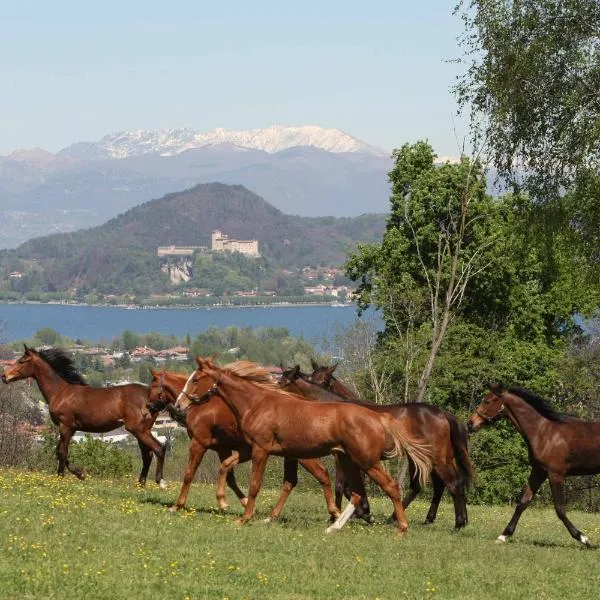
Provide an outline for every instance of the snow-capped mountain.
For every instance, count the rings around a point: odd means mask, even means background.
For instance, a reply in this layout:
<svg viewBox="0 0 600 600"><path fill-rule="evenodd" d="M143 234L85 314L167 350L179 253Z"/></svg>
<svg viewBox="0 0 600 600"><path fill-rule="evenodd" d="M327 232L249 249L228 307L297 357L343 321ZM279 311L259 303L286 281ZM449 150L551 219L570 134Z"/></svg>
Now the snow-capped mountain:
<svg viewBox="0 0 600 600"><path fill-rule="evenodd" d="M210 132L200 132L187 128L169 129L152 131L142 130L124 131L107 135L97 142L82 142L76 143L60 151L57 155L88 160L101 159L120 159L145 154L158 154L164 156L171 156L179 154L187 150L211 145L228 144L243 149L254 149L272 153L294 147L307 146L335 153L354 153L369 154L381 157L388 157L389 153L368 144L342 131L315 126L290 127L282 126L273 126L268 128L243 131L230 131L220 128Z"/></svg>

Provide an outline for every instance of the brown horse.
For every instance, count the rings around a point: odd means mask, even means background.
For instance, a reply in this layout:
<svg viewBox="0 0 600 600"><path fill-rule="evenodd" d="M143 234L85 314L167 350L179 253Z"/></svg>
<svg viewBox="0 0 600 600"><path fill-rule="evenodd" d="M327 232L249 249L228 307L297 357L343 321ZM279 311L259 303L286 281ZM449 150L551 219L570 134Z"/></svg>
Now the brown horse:
<svg viewBox="0 0 600 600"><path fill-rule="evenodd" d="M191 404L185 414L184 424L191 440L188 464L186 469L182 488L173 510L184 508L191 484L207 449L217 450L221 463L217 488L217 501L221 510L226 510L225 481L230 486L244 507L248 501L237 485L233 471L233 467L240 462L250 461L251 449L240 432L236 418L228 406L217 394L202 404ZM149 407L154 409L171 408L187 382L189 376L185 374L151 370L153 378L150 386ZM340 515L334 502L327 470L317 459L305 459L299 463L321 483L330 515L335 519ZM280 498L269 516L269 521L278 518L289 495L297 483L297 461L285 458L284 463L284 481ZM176 412L175 418L180 419Z"/></svg>
<svg viewBox="0 0 600 600"><path fill-rule="evenodd" d="M568 476L600 473L600 422L590 422L571 416L558 413L552 409L548 402L531 392L523 389L496 384L491 386L489 391L468 421L469 431L475 432L485 425L490 425L505 415L522 435L527 445L532 469L529 479L523 490L512 518L497 540L505 543L513 533L521 515L533 499L541 484L548 478L557 515L566 527L573 538L585 545L590 546L589 539L579 531L567 517L565 511L564 480Z"/></svg>
<svg viewBox="0 0 600 600"><path fill-rule="evenodd" d="M84 472L79 468L71 466L68 459L68 450L71 438L76 431L91 432L107 432L122 426L137 439L142 457L142 468L138 482L144 486L150 466L153 452L157 458L155 480L162 487L166 487L162 477L165 452L165 447L150 433L158 412L154 411L150 413L146 407L148 388L141 384L131 384L102 388L91 388L76 370L72 359L60 349L37 350L25 347L25 352L13 367L6 370L2 376L3 383L7 383L32 377L36 382L48 406L51 419L59 428L59 441L57 447L58 475L64 475L65 466L80 479L84 479Z"/></svg>
<svg viewBox="0 0 600 600"><path fill-rule="evenodd" d="M357 467L363 469L384 491L392 500L397 518L400 533L406 532L408 527L397 483L387 473L380 462L382 457L407 452L412 458L422 478L427 477L431 467L431 460L428 447L406 429L404 425L387 414L377 414L364 407L343 402L324 404L312 402L283 390L272 380L271 374L261 367L248 361L239 361L224 368L217 368L211 359L197 357L198 368L190 377L176 403L177 408L184 408L192 402L202 403L217 395L223 399L234 414L246 439L252 446L252 471L247 504L240 522L247 522L253 515L256 497L261 486L267 460L270 454L299 458L315 458L329 454L335 449L343 451L342 459L352 484ZM353 486L351 502L338 521L347 520L360 500L360 493Z"/></svg>
<svg viewBox="0 0 600 600"><path fill-rule="evenodd" d="M447 486L452 497L455 510L455 526L458 530L468 523L466 500L466 491L473 478L473 469L468 452L468 437L464 425L458 421L454 415L435 406L424 403L405 403L386 405L381 405L359 401L344 385L332 376L336 367L321 367L312 360L314 372L309 376L302 374L298 366L283 373L282 380L294 380L303 394L323 402L340 401L340 396L328 391L336 389L344 400L360 404L378 412L388 413L409 426L411 431L426 441L432 449L432 481L434 493L430 507L425 520L425 524L434 523L443 493ZM409 457L409 467L410 483L409 492L402 503L406 509L421 490L422 486ZM336 478L336 503L341 502L341 495L349 493L344 486L344 482Z"/></svg>

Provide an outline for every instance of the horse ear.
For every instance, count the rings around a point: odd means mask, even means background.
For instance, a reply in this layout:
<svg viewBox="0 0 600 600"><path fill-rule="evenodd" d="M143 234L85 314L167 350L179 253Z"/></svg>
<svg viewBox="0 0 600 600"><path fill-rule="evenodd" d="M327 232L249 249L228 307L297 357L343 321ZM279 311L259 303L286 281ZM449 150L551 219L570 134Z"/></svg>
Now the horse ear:
<svg viewBox="0 0 600 600"><path fill-rule="evenodd" d="M489 385L490 390L497 396L499 396L504 392L506 388L505 387L502 383L493 383Z"/></svg>
<svg viewBox="0 0 600 600"><path fill-rule="evenodd" d="M335 371L338 365L337 366L337 363L328 368L327 371L328 375L332 376L334 371Z"/></svg>
<svg viewBox="0 0 600 600"><path fill-rule="evenodd" d="M24 344L24 352L27 353L29 352L29 348L28 347L24 342L23 346Z"/></svg>
<svg viewBox="0 0 600 600"><path fill-rule="evenodd" d="M313 369L313 370L317 370L319 367L319 366L314 359L314 358L311 357L311 365Z"/></svg>
<svg viewBox="0 0 600 600"><path fill-rule="evenodd" d="M298 377L299 377L301 370L301 368L299 364L295 365L292 372L292 376L297 378Z"/></svg>
<svg viewBox="0 0 600 600"><path fill-rule="evenodd" d="M196 361L197 363L199 368L202 368L204 364L204 360L202 357L198 356L196 357Z"/></svg>
<svg viewBox="0 0 600 600"><path fill-rule="evenodd" d="M159 371L158 371L151 367L149 367L150 374L151 374L153 378L157 378Z"/></svg>

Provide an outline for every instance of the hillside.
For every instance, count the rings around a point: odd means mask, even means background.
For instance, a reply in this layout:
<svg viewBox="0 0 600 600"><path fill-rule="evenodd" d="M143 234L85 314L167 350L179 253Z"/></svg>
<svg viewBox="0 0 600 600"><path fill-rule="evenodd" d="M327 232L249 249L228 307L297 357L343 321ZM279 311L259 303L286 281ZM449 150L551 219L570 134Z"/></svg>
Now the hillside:
<svg viewBox="0 0 600 600"><path fill-rule="evenodd" d="M10 279L10 273L16 271L24 274L29 289L52 292L78 288L113 293L138 287L140 293L164 291L170 288L167 276L160 271L160 262L156 254L157 246L176 245L210 245L210 232L218 228L233 238L258 239L261 254L269 264L284 268L300 268L307 265L338 265L343 263L347 252L359 242L381 239L385 224L385 215L365 215L354 218L311 218L286 215L243 186L213 183L199 185L191 189L146 202L96 228L41 237L28 241L15 250L0 252L0 284L3 289L24 289L23 277Z"/></svg>

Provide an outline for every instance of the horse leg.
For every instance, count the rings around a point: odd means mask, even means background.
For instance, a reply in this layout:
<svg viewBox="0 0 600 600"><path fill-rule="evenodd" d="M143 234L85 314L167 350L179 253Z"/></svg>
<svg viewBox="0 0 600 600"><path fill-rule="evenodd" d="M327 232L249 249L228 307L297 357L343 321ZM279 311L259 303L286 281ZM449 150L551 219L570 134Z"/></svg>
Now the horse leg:
<svg viewBox="0 0 600 600"><path fill-rule="evenodd" d="M341 514L337 518L334 523L327 528L327 533L340 531L358 508L361 502L361 497L360 490L364 488L364 481L359 467L345 454L340 454L337 458L342 469L345 482L346 482L346 488L350 490L350 501Z"/></svg>
<svg viewBox="0 0 600 600"><path fill-rule="evenodd" d="M432 501L425 520L424 524L430 524L434 523L437 516L438 509L446 486L443 480L436 471L432 471L431 476L433 491Z"/></svg>
<svg viewBox="0 0 600 600"><path fill-rule="evenodd" d="M379 485L386 495L390 498L393 503L400 535L404 535L408 530L408 524L403 506L398 483L385 471L380 461L367 470L367 473L372 480Z"/></svg>
<svg viewBox="0 0 600 600"><path fill-rule="evenodd" d="M147 477L151 464L152 459L152 455L151 451L142 441L138 439L138 443L140 450L142 458L142 469L140 473L138 481L139 485L144 486L146 482Z"/></svg>
<svg viewBox="0 0 600 600"><path fill-rule="evenodd" d="M335 472L336 476L335 481L335 503L337 508L341 509L342 498L343 498L345 494L345 490L344 471L338 454L337 453L334 455L335 459Z"/></svg>
<svg viewBox="0 0 600 600"><path fill-rule="evenodd" d="M514 532L521 515L533 499L541 484L545 481L547 474L544 470L535 467L531 472L527 483L524 487L512 518L502 533L497 539L498 542L506 542Z"/></svg>
<svg viewBox="0 0 600 600"><path fill-rule="evenodd" d="M252 448L252 469L248 495L248 499L243 516L236 521L242 524L250 520L254 514L256 498L261 487L267 462L269 455L260 447L255 444Z"/></svg>
<svg viewBox="0 0 600 600"><path fill-rule="evenodd" d="M188 496L190 487L199 466L206 451L206 447L202 445L193 438L190 444L188 462L184 475L183 484L178 498L175 504L170 509L171 511L175 511L184 507Z"/></svg>
<svg viewBox="0 0 600 600"><path fill-rule="evenodd" d="M306 459L299 462L305 470L306 470L321 483L327 506L331 519L335 520L339 517L340 512L334 501L333 494L331 489L329 476L328 472L321 462L315 459Z"/></svg>
<svg viewBox="0 0 600 600"><path fill-rule="evenodd" d="M297 484L298 478L298 460L285 457L284 460L284 476L279 499L269 515L265 520L265 522L269 522L278 518L291 492Z"/></svg>
<svg viewBox="0 0 600 600"><path fill-rule="evenodd" d="M127 429L128 431L147 446L156 455L157 461L155 475L155 481L162 489L166 488L166 483L163 478L163 469L166 452L165 445L161 444L152 434L149 430L141 431L135 431Z"/></svg>
<svg viewBox="0 0 600 600"><path fill-rule="evenodd" d="M441 476L442 480L452 497L455 514L455 529L458 530L466 526L468 521L466 499L466 486L458 470L453 467L449 467L441 471Z"/></svg>
<svg viewBox="0 0 600 600"><path fill-rule="evenodd" d="M550 473L549 480L556 512L559 518L567 528L572 537L586 546L591 546L587 536L581 533L574 524L570 521L566 515L565 507L564 488L564 475L554 473Z"/></svg>
<svg viewBox="0 0 600 600"><path fill-rule="evenodd" d="M64 474L65 467L72 473L81 480L85 477L82 469L75 467L71 467L68 457L68 451L71 439L75 431L66 425L61 424L59 427L59 441L57 447L58 469L58 475L62 477Z"/></svg>
<svg viewBox="0 0 600 600"><path fill-rule="evenodd" d="M242 506L245 506L247 500L245 495L238 486L234 474L233 469L240 461L240 455L238 451L234 451L228 454L228 450L220 449L217 451L221 462L218 478L216 494L219 507L221 511L227 510L228 506L226 499L225 484L227 484L240 500Z"/></svg>
<svg viewBox="0 0 600 600"><path fill-rule="evenodd" d="M419 493L421 490L421 484L413 461L409 458L407 458L408 462L409 478L410 482L409 486L409 490L403 501L403 508L406 510L411 503ZM388 520L388 523L392 523L396 521L396 513L393 511ZM400 472L397 481L399 486L401 486L401 474Z"/></svg>

